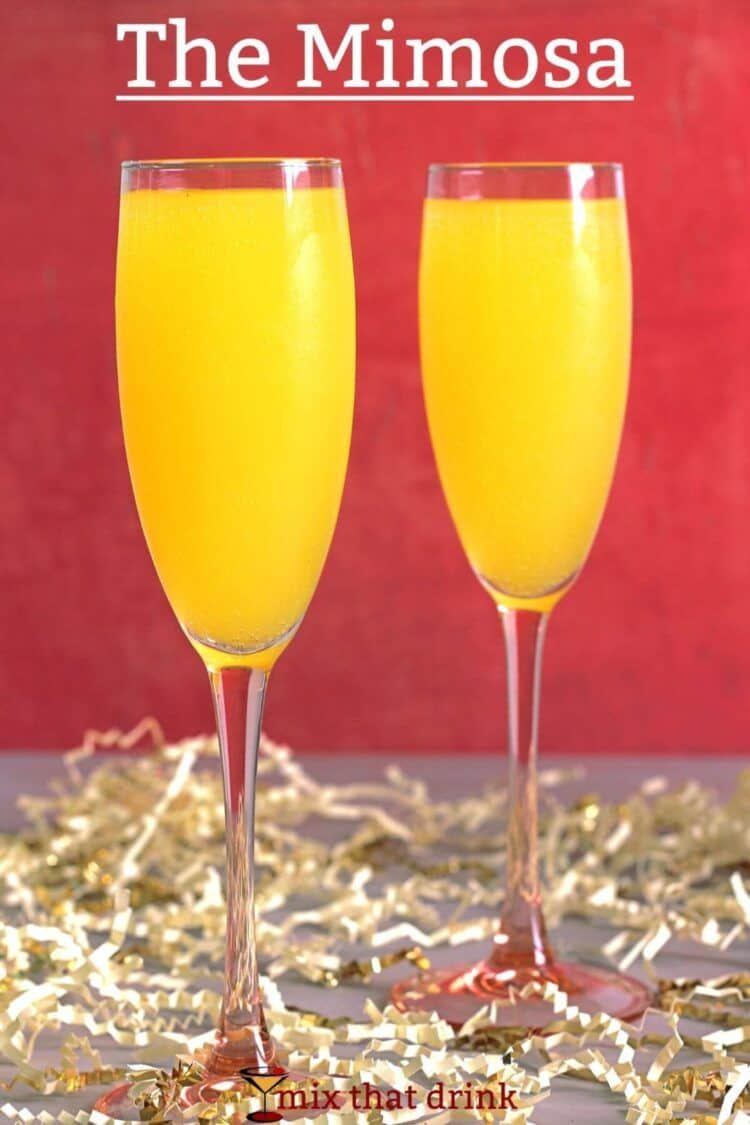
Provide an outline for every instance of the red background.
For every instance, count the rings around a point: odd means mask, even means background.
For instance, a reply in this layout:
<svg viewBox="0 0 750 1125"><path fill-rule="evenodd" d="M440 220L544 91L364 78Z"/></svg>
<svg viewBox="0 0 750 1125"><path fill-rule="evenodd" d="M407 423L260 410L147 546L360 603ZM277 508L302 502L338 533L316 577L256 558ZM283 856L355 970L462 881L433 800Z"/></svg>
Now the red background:
<svg viewBox="0 0 750 1125"><path fill-rule="evenodd" d="M345 163L359 302L358 397L350 472L334 548L306 622L274 675L266 724L273 735L302 748L489 749L502 745L501 637L491 605L469 573L439 491L423 419L416 343L415 279L424 168L431 159L620 159L626 166L637 287L632 391L619 469L607 516L583 579L555 613L548 644L542 731L544 747L569 750L738 751L748 748L748 649L750 617L748 318L748 6L746 0L559 0L275 3L257 0L126 2L28 0L2 6L4 153L2 196L0 517L3 541L0 563L0 745L50 747L75 743L86 726L129 725L146 713L157 714L172 736L195 732L211 722L203 671L171 616L142 541L127 478L116 403L112 303L119 161L134 157L283 154L339 154ZM636 103L593 105L128 105L114 102L132 73L132 47L114 40L117 21L166 19L187 16L189 35L209 35L221 46L252 34L270 42L275 89L292 89L302 69L297 22L318 21L331 36L350 22L396 18L396 36L471 35L489 45L518 34L543 45L549 38L615 36L624 41Z"/></svg>

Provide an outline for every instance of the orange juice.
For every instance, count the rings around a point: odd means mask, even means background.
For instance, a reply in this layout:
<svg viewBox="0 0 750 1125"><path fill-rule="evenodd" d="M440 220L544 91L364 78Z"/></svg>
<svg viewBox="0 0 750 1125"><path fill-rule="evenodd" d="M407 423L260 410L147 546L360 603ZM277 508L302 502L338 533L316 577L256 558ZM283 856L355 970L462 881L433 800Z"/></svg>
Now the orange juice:
<svg viewBox="0 0 750 1125"><path fill-rule="evenodd" d="M425 203L420 281L420 330L424 392L433 447L448 506L473 569L496 600L504 605L549 608L574 580L593 542L612 480L625 408L630 358L631 288L626 216L622 200L455 199L429 198Z"/></svg>
<svg viewBox="0 0 750 1125"><path fill-rule="evenodd" d="M340 188L136 190L122 198L117 273L117 348L121 407L128 460L140 518L161 582L183 628L204 655L219 651L235 662L267 667L296 629L316 586L331 540L342 494L351 430L355 360L353 275L344 194Z"/></svg>

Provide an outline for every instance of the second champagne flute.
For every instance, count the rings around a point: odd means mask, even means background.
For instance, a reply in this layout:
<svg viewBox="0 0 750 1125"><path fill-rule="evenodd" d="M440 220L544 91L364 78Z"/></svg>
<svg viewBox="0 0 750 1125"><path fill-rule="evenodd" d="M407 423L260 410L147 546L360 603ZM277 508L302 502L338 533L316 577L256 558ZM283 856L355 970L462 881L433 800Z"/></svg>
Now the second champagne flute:
<svg viewBox="0 0 750 1125"><path fill-rule="evenodd" d="M354 393L355 315L353 272L341 167L336 159L131 162L123 167L117 273L117 354L121 408L128 462L141 522L157 572L180 624L207 666L217 720L225 795L227 920L224 992L219 1023L204 1082L185 1093L188 1100L211 1098L214 1088L231 1089L242 1069L254 1071L263 1090L273 1085L280 1070L278 1052L267 1031L259 986L254 913L254 816L256 763L266 685L273 665L298 628L319 579L336 522L348 458ZM96 1107L119 1118L140 1116L122 1086L101 1098Z"/></svg>
<svg viewBox="0 0 750 1125"><path fill-rule="evenodd" d="M650 994L640 982L610 969L556 959L543 920L537 865L536 757L543 643L549 612L575 581L589 552L607 499L619 445L629 374L631 309L630 260L621 166L604 164L432 165L425 204L420 273L420 338L424 391L432 442L447 503L473 571L500 611L507 665L510 769L506 893L500 926L490 955L479 963L428 973L395 986L394 1000L401 1009L433 1009L458 1026L490 1000L517 1000L500 1008L500 1022L539 1029L553 1017L552 1007L541 995L545 981L560 986L580 1008L630 1019L645 1009ZM519 1000L518 993L529 985L532 996Z"/></svg>

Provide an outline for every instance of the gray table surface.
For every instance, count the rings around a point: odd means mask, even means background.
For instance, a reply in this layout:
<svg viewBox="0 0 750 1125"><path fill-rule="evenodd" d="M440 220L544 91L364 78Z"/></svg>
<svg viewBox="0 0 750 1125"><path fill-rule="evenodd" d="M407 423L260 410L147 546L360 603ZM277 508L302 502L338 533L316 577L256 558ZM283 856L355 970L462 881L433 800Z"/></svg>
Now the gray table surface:
<svg viewBox="0 0 750 1125"><path fill-rule="evenodd" d="M721 795L728 795L740 770L750 762L742 757L704 757L618 756L574 757L557 754L543 757L542 766L580 769L582 776L567 784L562 795L570 797L594 790L609 800L632 792L645 778L660 775L674 785L692 778L713 788ZM393 753L376 755L305 754L303 760L306 767L320 781L376 780L394 759L409 773L429 779L431 792L438 798L466 796L505 771L503 760L489 755L398 755ZM568 1079L555 1085L553 1094L533 1112L534 1125L614 1125L625 1121L624 1101L600 1086ZM15 803L18 793L41 793L52 778L63 771L59 753L0 753L0 830L13 831L23 822ZM719 954L684 947L659 959L662 975L689 976L715 975L747 968L748 947L733 946L728 952ZM10 1098L17 1105L22 1097L33 1114L44 1110L54 1114L65 1108L73 1111L87 1104L85 1097L40 1099L15 1087ZM584 951L592 946L592 929L574 921L566 922L554 933L557 948ZM365 994L363 989L345 987L325 993L327 1014L334 1015L360 1010ZM284 983L284 995L289 1003L322 1008L320 990L311 985ZM374 986L369 987L376 1002L386 1000L386 986L381 997ZM0 1078L6 1079L10 1072L0 1064ZM606 931L594 936L599 943Z"/></svg>

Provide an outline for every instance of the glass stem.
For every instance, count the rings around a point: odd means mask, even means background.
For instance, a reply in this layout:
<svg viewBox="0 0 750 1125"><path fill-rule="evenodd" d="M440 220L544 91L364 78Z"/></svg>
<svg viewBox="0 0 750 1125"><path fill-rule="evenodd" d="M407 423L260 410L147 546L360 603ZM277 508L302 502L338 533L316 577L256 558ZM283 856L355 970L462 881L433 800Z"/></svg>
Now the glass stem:
<svg viewBox="0 0 750 1125"><path fill-rule="evenodd" d="M501 608L500 613L503 627L507 669L509 762L508 820L506 894L500 926L491 960L496 967L540 968L554 961L541 909L538 871L537 810L537 744L543 646L548 614L533 611Z"/></svg>
<svg viewBox="0 0 750 1125"><path fill-rule="evenodd" d="M257 760L267 676L264 671L239 667L209 670L216 716L223 775L226 836L226 896L227 912L224 992L211 1069L220 1074L234 1073L242 1067L261 1069L275 1065L274 1047L266 1026L259 983L254 914L254 827Z"/></svg>

